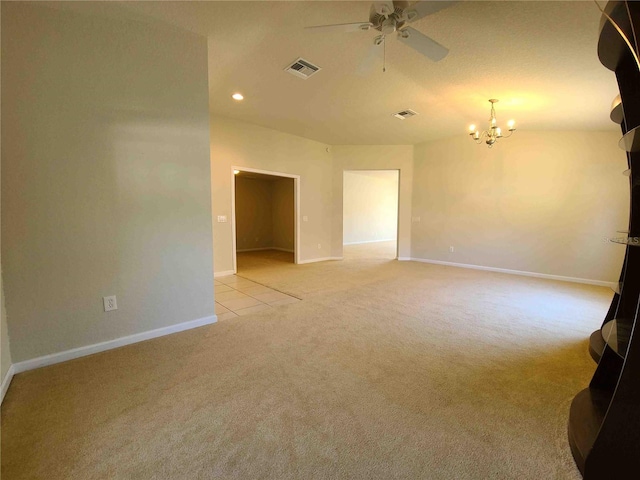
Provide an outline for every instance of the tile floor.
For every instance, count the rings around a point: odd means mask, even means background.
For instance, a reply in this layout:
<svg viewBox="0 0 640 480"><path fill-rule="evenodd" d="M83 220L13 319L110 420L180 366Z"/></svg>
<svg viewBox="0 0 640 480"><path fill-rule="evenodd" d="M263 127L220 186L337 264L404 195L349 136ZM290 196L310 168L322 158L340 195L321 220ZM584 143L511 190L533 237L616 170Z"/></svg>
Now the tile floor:
<svg viewBox="0 0 640 480"><path fill-rule="evenodd" d="M218 321L225 320L239 316L257 312L280 305L298 302L298 298L283 293L236 275L219 277L214 280L215 302L215 312L218 317Z"/></svg>

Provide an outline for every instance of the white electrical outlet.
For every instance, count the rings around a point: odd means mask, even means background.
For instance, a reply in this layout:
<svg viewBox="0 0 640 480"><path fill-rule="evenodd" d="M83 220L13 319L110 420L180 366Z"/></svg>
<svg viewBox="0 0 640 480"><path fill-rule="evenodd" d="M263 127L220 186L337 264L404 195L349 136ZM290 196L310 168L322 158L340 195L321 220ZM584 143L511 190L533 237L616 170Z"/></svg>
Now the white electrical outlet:
<svg viewBox="0 0 640 480"><path fill-rule="evenodd" d="M321 249L321 244L318 244L318 249Z"/></svg>
<svg viewBox="0 0 640 480"><path fill-rule="evenodd" d="M117 305L116 296L115 295L111 296L103 297L104 311L106 312L110 311L117 310Z"/></svg>
<svg viewBox="0 0 640 480"><path fill-rule="evenodd" d="M454 246L450 246L449 249L450 252L453 253L455 249L454 250Z"/></svg>
<svg viewBox="0 0 640 480"><path fill-rule="evenodd" d="M304 215L306 216L303 216L303 220L304 222L308 222L308 216Z"/></svg>
<svg viewBox="0 0 640 480"><path fill-rule="evenodd" d="M225 223L227 222L227 218L226 215L218 215L217 218L217 222L220 223Z"/></svg>

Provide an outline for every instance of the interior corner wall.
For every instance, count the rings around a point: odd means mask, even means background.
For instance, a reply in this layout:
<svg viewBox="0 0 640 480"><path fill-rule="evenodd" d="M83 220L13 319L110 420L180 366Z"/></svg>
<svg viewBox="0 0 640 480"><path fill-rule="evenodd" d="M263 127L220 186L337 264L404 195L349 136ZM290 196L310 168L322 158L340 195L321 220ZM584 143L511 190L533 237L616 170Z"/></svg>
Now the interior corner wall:
<svg viewBox="0 0 640 480"><path fill-rule="evenodd" d="M223 215L231 218L232 166L249 168L300 176L300 196L299 215L307 217L308 221L301 221L299 253L301 262L330 257L332 236L332 157L326 144L282 132L223 117L211 116L211 178L212 192L211 201L214 217ZM216 274L233 272L233 254L231 222L223 223L213 222L214 262Z"/></svg>
<svg viewBox="0 0 640 480"><path fill-rule="evenodd" d="M272 224L273 212L273 183L269 180L236 176L235 181L236 233L236 247L237 251L249 250L273 247L273 228Z"/></svg>
<svg viewBox="0 0 640 480"><path fill-rule="evenodd" d="M32 3L2 2L2 264L8 326L14 363L214 315L209 140L207 39L162 24L140 23L51 8ZM117 295L118 310L104 313L102 296ZM102 12L117 7L104 4Z"/></svg>
<svg viewBox="0 0 640 480"><path fill-rule="evenodd" d="M398 188L398 172L393 170L369 171L345 171L343 178L343 245L396 240L397 234Z"/></svg>
<svg viewBox="0 0 640 480"><path fill-rule="evenodd" d="M625 153L617 147L620 134L615 132L537 132L517 131L512 137L500 141L491 150L485 145L478 145L463 136L417 145L415 151L413 215L421 220L413 224L411 256L415 258L482 266L596 281L618 282L624 256L624 247L607 242L607 238L624 235L615 231L628 229L629 209L629 179L621 174L627 167Z"/></svg>
<svg viewBox="0 0 640 480"><path fill-rule="evenodd" d="M348 170L399 170L398 225L398 258L411 256L411 230L413 175L414 161L413 157L414 147L410 145L341 145L331 147L334 165L333 172L333 202L332 229L334 233L331 256L342 257L343 251L343 171Z"/></svg>
<svg viewBox="0 0 640 480"><path fill-rule="evenodd" d="M272 184L273 205L272 210L272 236L273 240L272 247L281 250L293 252L295 245L294 234L295 226L294 211L295 207L294 192L294 184L293 179L287 178L280 178L271 182Z"/></svg>
<svg viewBox="0 0 640 480"><path fill-rule="evenodd" d="M0 271L0 298L1 303L0 308L0 350L0 382L3 381L12 363L12 359L8 334L8 333L4 294L4 287L2 283L2 275Z"/></svg>

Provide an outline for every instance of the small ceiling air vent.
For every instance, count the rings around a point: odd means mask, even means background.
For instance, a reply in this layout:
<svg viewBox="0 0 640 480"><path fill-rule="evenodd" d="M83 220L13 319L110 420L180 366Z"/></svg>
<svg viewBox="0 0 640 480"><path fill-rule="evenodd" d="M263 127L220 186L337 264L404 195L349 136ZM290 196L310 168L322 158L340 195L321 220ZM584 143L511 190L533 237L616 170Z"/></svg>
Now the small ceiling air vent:
<svg viewBox="0 0 640 480"><path fill-rule="evenodd" d="M306 79L318 72L321 68L301 58L299 58L291 64L285 68L285 72L286 71L301 78Z"/></svg>
<svg viewBox="0 0 640 480"><path fill-rule="evenodd" d="M410 109L407 109L393 114L393 116L402 120L418 115L418 113Z"/></svg>

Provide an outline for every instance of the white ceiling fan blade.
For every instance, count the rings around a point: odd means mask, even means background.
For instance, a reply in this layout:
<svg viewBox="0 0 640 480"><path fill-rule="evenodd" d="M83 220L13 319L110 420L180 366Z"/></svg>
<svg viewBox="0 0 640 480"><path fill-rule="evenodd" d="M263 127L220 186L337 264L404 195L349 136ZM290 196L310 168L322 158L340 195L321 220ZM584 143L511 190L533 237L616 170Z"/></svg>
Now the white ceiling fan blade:
<svg viewBox="0 0 640 480"><path fill-rule="evenodd" d="M407 27L398 32L398 39L403 43L409 46L425 56L436 62L444 58L448 54L449 50L429 37L410 27Z"/></svg>
<svg viewBox="0 0 640 480"><path fill-rule="evenodd" d="M316 31L325 32L340 32L345 33L369 30L373 25L369 22L361 22L359 23L348 23L342 24L324 25L305 27L305 29Z"/></svg>
<svg viewBox="0 0 640 480"><path fill-rule="evenodd" d="M375 38L365 55L359 63L356 69L356 74L362 77L366 77L370 75L378 63L382 69L382 54L384 46L380 43L376 43L377 37Z"/></svg>
<svg viewBox="0 0 640 480"><path fill-rule="evenodd" d="M406 22L409 23L441 10L449 7L458 2L454 1L420 1L409 7L404 11L403 15L406 19Z"/></svg>

